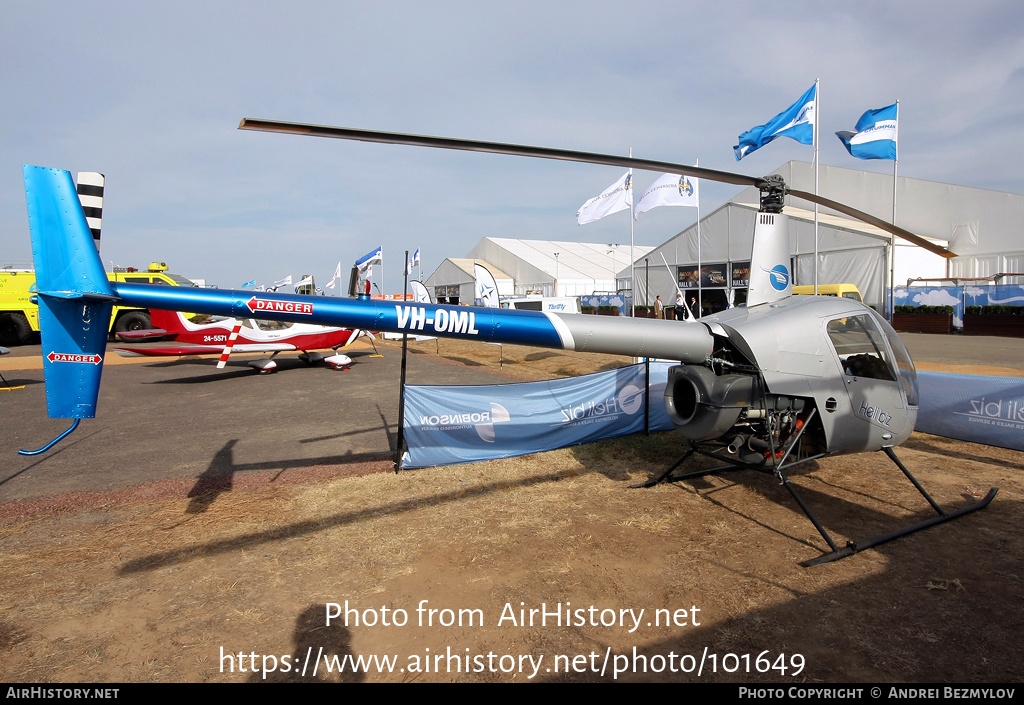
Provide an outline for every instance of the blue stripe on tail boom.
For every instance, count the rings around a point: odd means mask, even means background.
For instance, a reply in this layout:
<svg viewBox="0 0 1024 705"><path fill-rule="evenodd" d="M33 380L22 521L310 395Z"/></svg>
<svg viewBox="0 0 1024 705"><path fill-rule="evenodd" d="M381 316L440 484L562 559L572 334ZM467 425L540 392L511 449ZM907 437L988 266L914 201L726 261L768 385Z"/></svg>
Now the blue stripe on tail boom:
<svg viewBox="0 0 1024 705"><path fill-rule="evenodd" d="M115 283L114 287L122 304L133 307L188 311L241 318L257 318L338 326L356 329L452 337L489 342L513 343L563 349L564 342L547 315L539 312L425 304L399 301L260 293L244 290L183 288L144 284Z"/></svg>

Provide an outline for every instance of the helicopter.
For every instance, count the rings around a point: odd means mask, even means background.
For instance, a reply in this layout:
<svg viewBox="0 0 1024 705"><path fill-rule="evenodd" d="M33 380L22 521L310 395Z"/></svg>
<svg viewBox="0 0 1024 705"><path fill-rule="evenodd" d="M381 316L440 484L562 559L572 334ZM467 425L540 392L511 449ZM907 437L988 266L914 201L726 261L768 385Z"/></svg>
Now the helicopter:
<svg viewBox="0 0 1024 705"><path fill-rule="evenodd" d="M274 303L264 318L372 330L678 360L669 372L664 401L669 418L689 444L682 456L658 477L632 487L646 487L740 469L770 473L786 488L832 551L803 563L809 566L832 561L987 507L999 490L993 487L983 499L951 512L940 507L896 456L894 448L910 438L916 420L919 397L916 369L904 344L884 318L861 302L835 297L793 296L785 197L796 196L866 222L947 258L956 256L945 248L876 217L819 195L788 188L780 175L756 177L666 162L556 149L245 118L241 129L573 161L671 173L759 188L761 205L755 220L747 304L689 322L371 300L368 295L344 299L265 293ZM43 453L95 413L107 321L114 302L135 307L180 310L234 317L242 316L251 292L176 288L108 281L90 239L69 172L25 165L25 181L37 281L49 416L75 419L71 428L32 454ZM938 516L878 537L838 546L789 480L790 468L831 455L883 451L927 500ZM675 473L693 455L704 455L725 464L714 469Z"/></svg>

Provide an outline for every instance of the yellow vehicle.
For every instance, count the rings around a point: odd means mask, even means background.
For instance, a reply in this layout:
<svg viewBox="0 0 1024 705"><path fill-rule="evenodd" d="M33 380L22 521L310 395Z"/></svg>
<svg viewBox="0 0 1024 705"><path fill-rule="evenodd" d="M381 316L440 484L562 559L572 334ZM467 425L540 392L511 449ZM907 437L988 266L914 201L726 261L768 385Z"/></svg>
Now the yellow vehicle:
<svg viewBox="0 0 1024 705"><path fill-rule="evenodd" d="M35 292L35 273L30 270L0 270L0 345L8 346L28 343L34 333L39 332L38 307L31 300ZM163 284L173 286L195 287L195 283L185 277L167 272L167 264L153 261L147 270L115 267L113 272L107 273L108 280L119 282ZM115 306L112 311L110 332L114 335L126 332L151 328L149 312L145 309L119 307Z"/></svg>
<svg viewBox="0 0 1024 705"><path fill-rule="evenodd" d="M839 284L819 284L817 288L819 296L826 296L848 298L863 303L862 295L856 285L849 283L843 283ZM811 285L793 286L793 295L814 295L815 286Z"/></svg>

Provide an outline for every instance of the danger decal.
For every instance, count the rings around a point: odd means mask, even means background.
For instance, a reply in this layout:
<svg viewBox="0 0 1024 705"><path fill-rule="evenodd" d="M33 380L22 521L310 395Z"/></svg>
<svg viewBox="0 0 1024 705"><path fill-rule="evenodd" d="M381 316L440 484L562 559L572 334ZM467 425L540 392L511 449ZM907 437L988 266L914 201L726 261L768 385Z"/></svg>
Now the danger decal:
<svg viewBox="0 0 1024 705"><path fill-rule="evenodd" d="M249 309L254 313L266 312L298 314L303 315L312 315L314 304L307 302L299 302L261 299L254 296L246 304Z"/></svg>
<svg viewBox="0 0 1024 705"><path fill-rule="evenodd" d="M47 359L52 363L86 363L99 365L102 361L102 356L98 354L73 354L52 352L47 355Z"/></svg>

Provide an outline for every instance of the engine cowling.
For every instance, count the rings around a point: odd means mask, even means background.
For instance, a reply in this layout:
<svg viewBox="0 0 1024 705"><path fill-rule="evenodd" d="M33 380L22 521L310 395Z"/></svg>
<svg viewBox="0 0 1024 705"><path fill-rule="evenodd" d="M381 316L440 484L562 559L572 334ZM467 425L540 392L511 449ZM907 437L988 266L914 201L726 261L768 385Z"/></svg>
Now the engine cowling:
<svg viewBox="0 0 1024 705"><path fill-rule="evenodd" d="M676 366L669 369L665 398L666 411L671 421L686 438L693 440L708 440L722 437L735 425L744 411L760 407L759 400L755 400L756 379L750 375L740 374L716 375L712 370L702 366Z"/></svg>
<svg viewBox="0 0 1024 705"><path fill-rule="evenodd" d="M702 366L679 366L670 368L665 395L666 410L671 421L684 436L693 441L718 441L725 452L748 464L765 464L772 456L781 457L783 449L803 426L808 400L800 397L773 394L762 391L758 377L752 374L734 373L716 375L712 369ZM804 442L813 442L813 438L805 435Z"/></svg>

